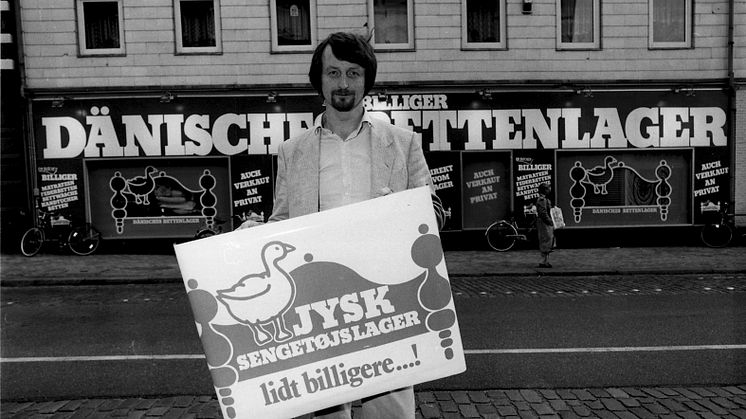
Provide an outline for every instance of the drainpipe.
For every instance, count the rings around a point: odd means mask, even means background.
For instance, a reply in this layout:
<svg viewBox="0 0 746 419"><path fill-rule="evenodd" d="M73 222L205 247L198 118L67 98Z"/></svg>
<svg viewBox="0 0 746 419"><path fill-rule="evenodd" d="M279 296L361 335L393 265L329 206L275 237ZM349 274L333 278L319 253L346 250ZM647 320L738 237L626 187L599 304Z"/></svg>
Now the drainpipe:
<svg viewBox="0 0 746 419"><path fill-rule="evenodd" d="M26 194L26 201L27 209L30 215L35 207L33 200L32 191L37 187L36 176L35 147L33 128L32 110L31 103L27 94L27 77L25 71L25 61L21 13L22 13L20 1L13 1L15 25L16 53L16 59L18 67L19 77L19 93L25 109L23 120L21 122L21 128L24 145L24 157L25 165L27 170L25 175L27 188ZM34 223L36 223L35 213L32 217Z"/></svg>
<svg viewBox="0 0 746 419"><path fill-rule="evenodd" d="M727 75L728 106L729 130L728 137L730 141L729 148L730 161L729 166L730 188L729 199L731 203L734 203L736 190L736 125L736 88L734 73L734 30L735 0L729 0L728 5L728 23L727 48L728 52L727 59ZM731 205L730 211L735 212L735 205ZM741 169L746 170L746 168Z"/></svg>

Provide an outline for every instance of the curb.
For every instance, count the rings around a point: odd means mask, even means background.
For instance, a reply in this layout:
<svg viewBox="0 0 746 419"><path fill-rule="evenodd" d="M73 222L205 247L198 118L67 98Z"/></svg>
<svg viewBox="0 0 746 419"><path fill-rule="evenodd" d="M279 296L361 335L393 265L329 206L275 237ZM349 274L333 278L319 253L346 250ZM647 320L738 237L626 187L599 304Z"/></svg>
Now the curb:
<svg viewBox="0 0 746 419"><path fill-rule="evenodd" d="M573 277L651 275L710 275L714 274L729 275L746 274L746 269L708 269L696 270L686 269L661 271L663 270L640 269L642 270L616 270L594 271L558 271L546 270L524 271L499 272L448 273L450 278L491 278L514 277ZM40 286L95 286L118 285L148 285L171 284L181 284L183 280L181 277L149 277L133 278L119 277L107 278L82 276L73 278L27 277L0 279L0 287L14 288Z"/></svg>

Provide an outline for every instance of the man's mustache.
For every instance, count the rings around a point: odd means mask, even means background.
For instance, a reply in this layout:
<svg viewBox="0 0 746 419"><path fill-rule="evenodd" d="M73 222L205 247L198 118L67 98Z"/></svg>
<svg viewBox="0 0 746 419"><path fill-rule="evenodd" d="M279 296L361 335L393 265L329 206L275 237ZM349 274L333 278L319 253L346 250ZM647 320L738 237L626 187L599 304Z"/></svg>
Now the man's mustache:
<svg viewBox="0 0 746 419"><path fill-rule="evenodd" d="M333 91L332 94L337 95L352 95L355 93L346 89L339 89Z"/></svg>

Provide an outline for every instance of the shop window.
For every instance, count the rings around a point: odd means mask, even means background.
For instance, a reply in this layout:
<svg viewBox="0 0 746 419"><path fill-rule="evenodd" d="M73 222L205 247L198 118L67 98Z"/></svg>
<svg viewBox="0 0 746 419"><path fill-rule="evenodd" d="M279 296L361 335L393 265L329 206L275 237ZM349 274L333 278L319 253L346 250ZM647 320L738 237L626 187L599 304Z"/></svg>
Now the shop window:
<svg viewBox="0 0 746 419"><path fill-rule="evenodd" d="M462 48L467 49L502 49L506 48L505 0L493 0L489 1L481 0L462 0Z"/></svg>
<svg viewBox="0 0 746 419"><path fill-rule="evenodd" d="M371 41L375 49L380 50L409 50L414 49L414 28L413 5L412 0L368 0L368 27L373 29L373 36Z"/></svg>
<svg viewBox="0 0 746 419"><path fill-rule="evenodd" d="M692 19L691 21L692 0L649 0L649 48L691 48Z"/></svg>
<svg viewBox="0 0 746 419"><path fill-rule="evenodd" d="M176 45L177 53L189 54L194 53L221 53L221 39L220 10L218 0L175 0L174 4L175 16Z"/></svg>
<svg viewBox="0 0 746 419"><path fill-rule="evenodd" d="M78 0L76 4L79 49L81 55L125 55L123 23L122 0L113 1L93 0Z"/></svg>
<svg viewBox="0 0 746 419"><path fill-rule="evenodd" d="M272 52L295 52L312 51L316 43L316 15L315 0L271 0L271 24Z"/></svg>
<svg viewBox="0 0 746 419"><path fill-rule="evenodd" d="M600 49L600 0L557 0L557 49Z"/></svg>

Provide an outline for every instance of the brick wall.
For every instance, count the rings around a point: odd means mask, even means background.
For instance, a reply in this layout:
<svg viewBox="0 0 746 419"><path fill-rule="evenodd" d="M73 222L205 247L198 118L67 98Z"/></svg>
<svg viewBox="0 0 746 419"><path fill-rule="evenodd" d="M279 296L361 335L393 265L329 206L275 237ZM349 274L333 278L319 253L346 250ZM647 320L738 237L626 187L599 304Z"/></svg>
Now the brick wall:
<svg viewBox="0 0 746 419"><path fill-rule="evenodd" d="M618 80L724 79L727 67L727 0L695 0L695 48L679 50L649 50L647 46L648 0L604 0L602 8L602 49L597 51L557 51L555 38L556 10L555 0L533 0L533 15L522 15L520 1L507 0L507 51L461 51L461 3L457 0L415 0L415 51L379 53L381 82L469 81ZM270 54L269 0L221 0L223 55L175 55L173 0L128 0L124 2L125 57L77 57L74 0L21 0L25 54L29 88L129 87L148 86L305 84L310 53ZM367 18L366 0L317 0L317 21L319 38L338 30L363 31ZM738 5L737 30L743 39L746 26L746 6L740 1ZM738 74L745 75L746 57L740 49Z"/></svg>

